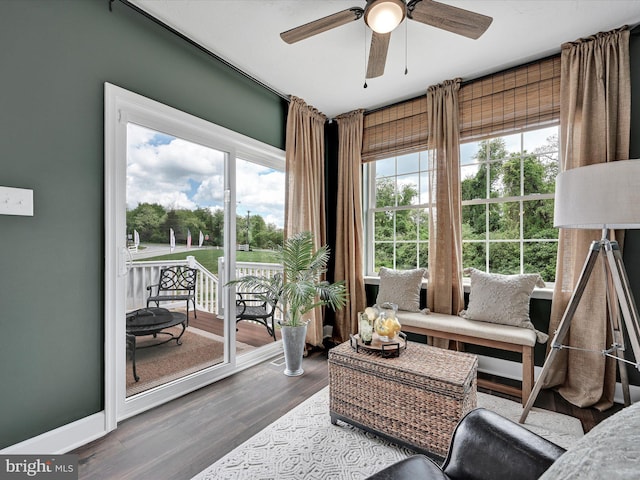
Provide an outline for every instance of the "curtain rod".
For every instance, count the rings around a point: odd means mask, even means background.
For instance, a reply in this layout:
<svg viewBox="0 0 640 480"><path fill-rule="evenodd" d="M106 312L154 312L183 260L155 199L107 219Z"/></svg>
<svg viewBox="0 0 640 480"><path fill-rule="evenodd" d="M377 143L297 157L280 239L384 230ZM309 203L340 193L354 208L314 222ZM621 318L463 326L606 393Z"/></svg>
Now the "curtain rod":
<svg viewBox="0 0 640 480"><path fill-rule="evenodd" d="M216 54L160 20L139 7L126 0L118 0L123 4L129 7L180 38L227 67L258 85L288 102L290 101L290 96L284 94L267 85ZM112 5L115 0L108 0L109 4L109 10L112 11Z"/></svg>

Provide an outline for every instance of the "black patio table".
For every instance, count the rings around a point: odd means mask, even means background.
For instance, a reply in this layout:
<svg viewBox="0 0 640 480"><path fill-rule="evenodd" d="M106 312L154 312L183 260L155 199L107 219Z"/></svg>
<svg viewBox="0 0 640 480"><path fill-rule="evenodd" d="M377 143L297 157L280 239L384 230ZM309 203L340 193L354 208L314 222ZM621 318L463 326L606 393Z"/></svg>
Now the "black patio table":
<svg viewBox="0 0 640 480"><path fill-rule="evenodd" d="M182 344L180 340L186 328L186 324L187 318L186 314L179 312L173 312L163 308L151 307L135 310L126 314L126 330L127 348L131 351L133 372L134 379L137 383L139 380L136 370L136 337L140 336L151 335L155 338L159 334L166 335L170 338L138 348L146 348L161 345L173 340L179 345ZM182 331L177 336L170 332L162 331L166 329L180 324L182 325Z"/></svg>

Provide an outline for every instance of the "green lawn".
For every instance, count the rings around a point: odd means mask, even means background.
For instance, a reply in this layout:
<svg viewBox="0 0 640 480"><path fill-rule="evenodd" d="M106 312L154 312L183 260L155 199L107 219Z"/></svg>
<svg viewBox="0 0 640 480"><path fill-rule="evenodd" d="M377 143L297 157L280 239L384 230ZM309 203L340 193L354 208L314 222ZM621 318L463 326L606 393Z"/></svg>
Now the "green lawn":
<svg viewBox="0 0 640 480"><path fill-rule="evenodd" d="M223 256L223 249L205 249L203 250L191 250L185 255L185 252L162 255L150 258L145 258L144 261L173 260L184 260L186 255L191 255L210 272L217 274L218 268L218 258ZM276 252L270 251L261 251L253 251L249 252L241 251L236 251L236 261L241 262L270 263L277 263L277 256Z"/></svg>

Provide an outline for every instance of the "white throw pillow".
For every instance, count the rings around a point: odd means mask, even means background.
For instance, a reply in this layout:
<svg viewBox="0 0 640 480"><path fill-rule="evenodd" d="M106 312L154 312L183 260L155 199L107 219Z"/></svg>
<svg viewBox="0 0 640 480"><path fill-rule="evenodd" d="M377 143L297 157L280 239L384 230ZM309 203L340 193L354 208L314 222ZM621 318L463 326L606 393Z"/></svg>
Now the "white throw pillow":
<svg viewBox="0 0 640 480"><path fill-rule="evenodd" d="M399 310L418 312L420 311L420 294L423 278L427 278L428 274L426 269L422 268L410 270L395 270L381 267L379 272L380 282L376 303L380 305L387 302L397 304Z"/></svg>
<svg viewBox="0 0 640 480"><path fill-rule="evenodd" d="M467 319L527 328L536 331L538 342L543 343L549 339L547 334L537 331L530 320L529 311L530 296L535 286L544 287L545 285L539 274L506 275L486 273L476 269L465 269L465 273L470 273L471 281L471 289L467 309L460 312L460 316Z"/></svg>

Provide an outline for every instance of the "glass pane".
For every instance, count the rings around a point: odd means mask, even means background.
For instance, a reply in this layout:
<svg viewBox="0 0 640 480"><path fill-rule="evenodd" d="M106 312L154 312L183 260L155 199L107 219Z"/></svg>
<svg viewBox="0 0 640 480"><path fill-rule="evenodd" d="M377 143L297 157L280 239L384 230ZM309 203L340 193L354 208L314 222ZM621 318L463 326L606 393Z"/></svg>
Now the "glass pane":
<svg viewBox="0 0 640 480"><path fill-rule="evenodd" d="M523 273L539 273L545 282L555 282L557 254L558 242L532 242L530 243L525 243L523 251L524 258Z"/></svg>
<svg viewBox="0 0 640 480"><path fill-rule="evenodd" d="M398 175L410 173L415 173L419 171L419 153L412 153L397 158L397 173Z"/></svg>
<svg viewBox="0 0 640 480"><path fill-rule="evenodd" d="M485 242L463 242L463 268L475 268L486 272L486 262L485 258L486 254Z"/></svg>
<svg viewBox="0 0 640 480"><path fill-rule="evenodd" d="M559 230L553 227L554 207L554 199L547 199L545 200L532 200L523 202L523 231L524 239L557 239Z"/></svg>
<svg viewBox="0 0 640 480"><path fill-rule="evenodd" d="M481 141L478 146L478 150L476 154L477 159L480 161L499 160L508 157L508 152L506 142L502 137L495 138Z"/></svg>
<svg viewBox="0 0 640 480"><path fill-rule="evenodd" d="M392 241L394 237L394 212L384 211L382 212L375 212L374 217L375 217L374 236L375 241L379 241L383 240Z"/></svg>
<svg viewBox="0 0 640 480"><path fill-rule="evenodd" d="M429 240L429 213L428 215L429 210L426 208L424 209L417 210L418 220L418 228L419 234L418 238L421 240Z"/></svg>
<svg viewBox="0 0 640 480"><path fill-rule="evenodd" d="M487 205L462 205L462 238L466 240L471 239L484 239L486 232L486 217Z"/></svg>
<svg viewBox="0 0 640 480"><path fill-rule="evenodd" d="M462 166L474 163L477 161L477 154L480 147L480 142L472 142L470 143L465 143L460 145L460 162Z"/></svg>
<svg viewBox="0 0 640 480"><path fill-rule="evenodd" d="M417 243L400 243L396 245L396 269L413 269L417 268Z"/></svg>
<svg viewBox="0 0 640 480"><path fill-rule="evenodd" d="M520 202L506 202L498 204L489 204L490 220L490 233L489 238L493 240L502 239L520 239Z"/></svg>
<svg viewBox="0 0 640 480"><path fill-rule="evenodd" d="M493 273L508 274L520 274L520 252L519 243L515 242L489 242L489 271Z"/></svg>
<svg viewBox="0 0 640 480"><path fill-rule="evenodd" d="M395 206L396 200L395 177L376 178L376 208L391 207Z"/></svg>
<svg viewBox="0 0 640 480"><path fill-rule="evenodd" d="M472 165L461 167L461 190L462 200L484 199L487 198L486 175L486 164L480 165Z"/></svg>
<svg viewBox="0 0 640 480"><path fill-rule="evenodd" d="M398 193L398 206L413 205L417 204L419 201L419 174L413 174L411 175L403 175L397 177Z"/></svg>
<svg viewBox="0 0 640 480"><path fill-rule="evenodd" d="M555 180L558 172L559 166L557 159L557 152L553 152L548 154L534 155L533 154L525 156L524 161L524 195L548 193L554 193L555 189Z"/></svg>
<svg viewBox="0 0 640 480"><path fill-rule="evenodd" d="M559 127L557 126L525 132L523 135L523 149L528 152L533 152L542 146L547 146L557 151L558 149L558 133Z"/></svg>
<svg viewBox="0 0 640 480"><path fill-rule="evenodd" d="M519 155L515 155L502 162L501 171L497 174L501 176L500 182L502 190L501 195L505 197L518 197L522 195L521 190L521 159Z"/></svg>
<svg viewBox="0 0 640 480"><path fill-rule="evenodd" d="M393 243L383 243L375 242L374 245L374 270L377 272L381 267L394 268L393 255Z"/></svg>
<svg viewBox="0 0 640 480"><path fill-rule="evenodd" d="M429 155L428 151L422 151L424 152L420 152L420 171L428 171L429 169Z"/></svg>
<svg viewBox="0 0 640 480"><path fill-rule="evenodd" d="M489 186L490 192L490 198L495 198L503 196L503 193L505 189L503 178L503 167L506 161L498 161L492 162L489 166L490 178L490 182Z"/></svg>
<svg viewBox="0 0 640 480"><path fill-rule="evenodd" d="M428 268L428 242L420 242L418 245L419 260L418 264L418 268Z"/></svg>
<svg viewBox="0 0 640 480"><path fill-rule="evenodd" d="M514 134L505 136L495 139L502 142L506 151L510 153L517 153L521 152L521 133Z"/></svg>
<svg viewBox="0 0 640 480"><path fill-rule="evenodd" d="M129 123L127 129L126 226L132 260L126 283L127 336L135 343L127 345L126 371L126 396L130 397L225 361L224 322L220 314L216 285L213 281L197 287L189 300L173 301L160 300L160 310L155 311L156 323L151 327L135 316L135 311L146 307L149 295L158 296L171 295L175 290L162 291L155 287L147 291L147 286L159 285L160 275L159 259L164 267L172 268L175 276L182 282L191 284L192 272L184 269L190 267L187 256L195 256L198 278L215 278L218 273L218 260L224 253L224 202L226 153L170 135ZM185 345L201 343L202 361L196 364L185 360L180 348L169 348L179 340ZM158 331L177 341L168 343L161 356L151 355L156 349L143 349L160 343ZM281 175L282 185L276 191L282 193L280 208L284 206L284 174ZM204 337L193 330L193 324L206 331ZM133 379L134 364L139 381ZM194 318L196 304L198 312ZM211 334L219 336L214 340ZM158 364L166 367L163 371Z"/></svg>
<svg viewBox="0 0 640 480"><path fill-rule="evenodd" d="M376 161L376 177L392 176L395 175L395 156L390 158Z"/></svg>
<svg viewBox="0 0 640 480"><path fill-rule="evenodd" d="M420 176L420 181L419 204L427 204L429 201L429 172L423 172Z"/></svg>
<svg viewBox="0 0 640 480"><path fill-rule="evenodd" d="M400 210L395 213L396 217L396 240L417 240L417 232L418 210Z"/></svg>

